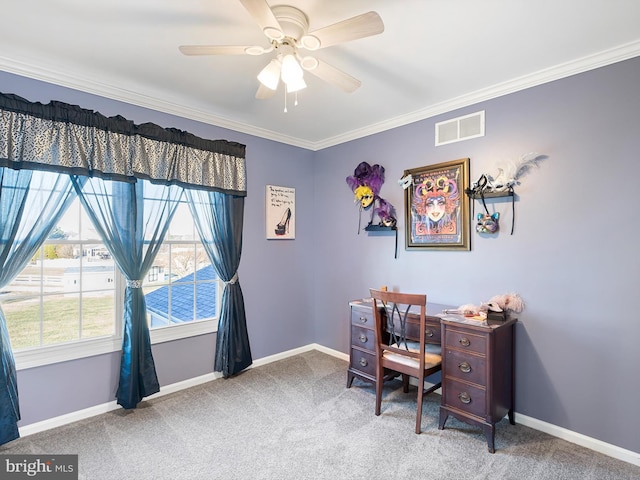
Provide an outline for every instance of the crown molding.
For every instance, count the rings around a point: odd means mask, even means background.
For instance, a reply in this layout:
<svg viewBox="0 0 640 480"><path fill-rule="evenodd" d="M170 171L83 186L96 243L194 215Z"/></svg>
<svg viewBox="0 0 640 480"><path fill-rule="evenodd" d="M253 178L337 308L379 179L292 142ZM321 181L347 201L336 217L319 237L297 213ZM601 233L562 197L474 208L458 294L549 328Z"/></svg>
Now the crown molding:
<svg viewBox="0 0 640 480"><path fill-rule="evenodd" d="M545 69L476 91L406 114L375 124L315 143L315 150L319 150L412 123L439 115L495 98L598 68L636 57L640 55L640 39L614 48Z"/></svg>
<svg viewBox="0 0 640 480"><path fill-rule="evenodd" d="M0 70L26 77L100 96L114 100L166 113L239 132L314 151L315 143L269 130L249 125L193 108L166 101L159 98L120 88L104 83L35 65L29 64L0 56Z"/></svg>
<svg viewBox="0 0 640 480"><path fill-rule="evenodd" d="M1 57L0 68L4 71L93 94L212 125L313 151L319 150L426 119L481 102L622 61L640 56L640 39L623 45L510 80L405 114L316 142L281 134L273 131L252 126L197 109L176 104L154 97L115 87L89 79L83 78Z"/></svg>

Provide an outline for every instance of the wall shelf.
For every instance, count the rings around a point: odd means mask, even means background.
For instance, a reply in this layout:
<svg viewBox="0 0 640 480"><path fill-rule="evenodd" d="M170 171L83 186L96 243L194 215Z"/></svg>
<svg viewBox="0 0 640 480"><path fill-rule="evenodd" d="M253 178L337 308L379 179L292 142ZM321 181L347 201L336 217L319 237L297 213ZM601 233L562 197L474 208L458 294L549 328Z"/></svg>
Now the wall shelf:
<svg viewBox="0 0 640 480"><path fill-rule="evenodd" d="M365 231L377 231L375 232L383 231L393 231L397 230L397 227L393 226L393 227L384 226L380 225L375 225L371 224L364 228Z"/></svg>
<svg viewBox="0 0 640 480"><path fill-rule="evenodd" d="M465 192L471 199L480 199L484 196L485 199L491 198L514 197L515 193L512 188L506 191L490 192L486 192L483 194L478 193L468 188Z"/></svg>

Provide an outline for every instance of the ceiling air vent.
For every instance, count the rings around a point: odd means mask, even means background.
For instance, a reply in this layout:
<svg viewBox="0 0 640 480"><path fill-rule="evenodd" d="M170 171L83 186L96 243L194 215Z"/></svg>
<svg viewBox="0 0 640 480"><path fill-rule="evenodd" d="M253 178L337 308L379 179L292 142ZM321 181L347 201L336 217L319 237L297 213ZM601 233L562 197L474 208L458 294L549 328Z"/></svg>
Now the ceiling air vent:
<svg viewBox="0 0 640 480"><path fill-rule="evenodd" d="M485 135L485 112L482 111L460 117L435 124L435 146L443 145L473 138L480 137Z"/></svg>

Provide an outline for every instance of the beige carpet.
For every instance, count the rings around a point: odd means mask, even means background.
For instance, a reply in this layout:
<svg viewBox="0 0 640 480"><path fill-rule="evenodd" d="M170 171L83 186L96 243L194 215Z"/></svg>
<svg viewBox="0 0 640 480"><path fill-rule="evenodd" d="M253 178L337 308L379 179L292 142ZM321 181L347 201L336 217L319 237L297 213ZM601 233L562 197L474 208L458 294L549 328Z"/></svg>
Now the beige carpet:
<svg viewBox="0 0 640 480"><path fill-rule="evenodd" d="M386 387L381 416L374 416L374 393L371 387L356 379L352 388L345 389L347 362L315 351L249 370L235 378L218 380L146 402L134 411L118 410L69 425L23 438L0 447L0 454L79 454L79 478L89 480L163 479L172 480L237 479L312 480L333 479L562 479L640 479L640 468L519 425L512 426L505 419L496 426L496 454L488 454L485 438L480 429L449 418L445 431L437 430L439 395L433 394L425 399L421 436L415 434L415 389L404 395L399 381L390 382Z"/></svg>

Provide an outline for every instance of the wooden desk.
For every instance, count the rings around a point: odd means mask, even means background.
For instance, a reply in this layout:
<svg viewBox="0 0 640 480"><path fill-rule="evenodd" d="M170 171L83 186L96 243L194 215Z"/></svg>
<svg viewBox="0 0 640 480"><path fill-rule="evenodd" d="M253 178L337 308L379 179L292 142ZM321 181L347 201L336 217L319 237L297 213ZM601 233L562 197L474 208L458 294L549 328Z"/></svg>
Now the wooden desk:
<svg viewBox="0 0 640 480"><path fill-rule="evenodd" d="M513 332L516 319L512 319L500 325L486 325L454 315L435 316L451 306L427 303L427 333L430 343L442 344L442 394L438 429L443 430L448 417L452 416L463 422L481 427L485 435L489 452L495 453L495 424L507 414L511 424L515 424L514 417L514 361ZM351 312L351 342L350 361L347 378L347 388L351 387L354 377L375 384L376 356L375 352L374 319L371 298L350 302ZM409 318L412 324L419 323L419 317ZM418 336L418 325L410 336Z"/></svg>

